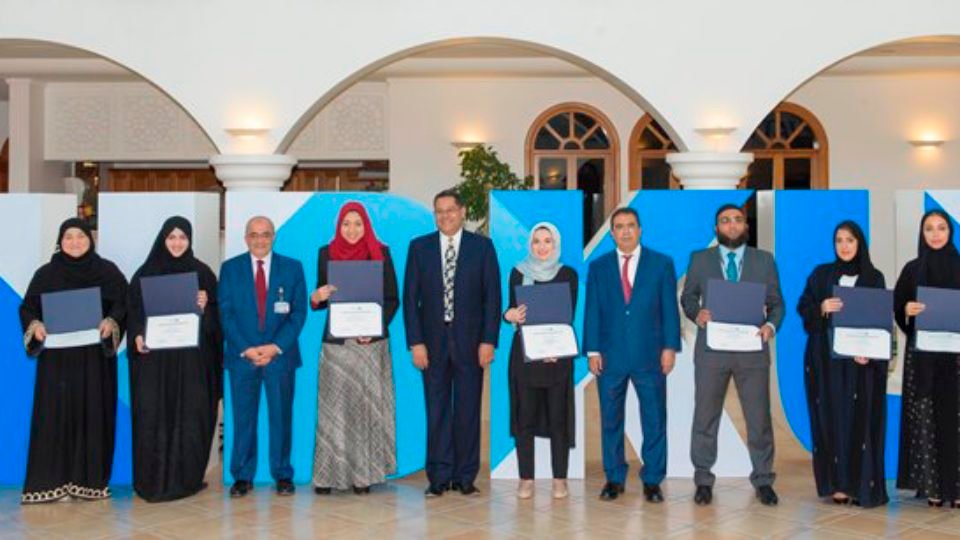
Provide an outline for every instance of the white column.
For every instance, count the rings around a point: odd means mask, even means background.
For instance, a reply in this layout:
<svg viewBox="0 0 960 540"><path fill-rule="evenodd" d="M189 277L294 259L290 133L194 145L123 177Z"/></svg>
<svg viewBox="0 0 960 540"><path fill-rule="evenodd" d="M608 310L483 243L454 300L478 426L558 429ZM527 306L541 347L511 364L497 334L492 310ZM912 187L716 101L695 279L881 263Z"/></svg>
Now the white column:
<svg viewBox="0 0 960 540"><path fill-rule="evenodd" d="M10 140L9 171L9 192L35 192L64 193L63 179L68 173L65 162L45 161L44 156L44 108L44 84L25 78L11 78L7 80L9 91L9 136Z"/></svg>
<svg viewBox="0 0 960 540"><path fill-rule="evenodd" d="M746 175L748 166L753 162L754 157L752 153L720 152L680 152L667 155L666 160L671 165L673 174L677 177L686 190L706 189L736 189L741 178Z"/></svg>
<svg viewBox="0 0 960 540"><path fill-rule="evenodd" d="M297 159L293 156L282 154L221 154L210 157L209 162L214 168L216 175L223 183L227 191L279 191L290 176L292 168L297 164Z"/></svg>

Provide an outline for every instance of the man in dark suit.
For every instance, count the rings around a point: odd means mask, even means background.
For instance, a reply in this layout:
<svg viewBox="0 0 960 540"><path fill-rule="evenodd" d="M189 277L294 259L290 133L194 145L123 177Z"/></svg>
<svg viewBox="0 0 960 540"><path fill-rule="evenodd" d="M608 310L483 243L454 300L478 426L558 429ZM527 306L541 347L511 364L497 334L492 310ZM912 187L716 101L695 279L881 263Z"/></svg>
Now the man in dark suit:
<svg viewBox="0 0 960 540"><path fill-rule="evenodd" d="M597 379L601 411L603 464L607 481L600 494L602 500L615 500L623 491L628 469L624 454L624 420L627 385L632 383L639 400L643 437L641 455L643 466L640 473L646 500L658 503L664 501L660 485L666 474L667 441L666 424L666 377L674 367L676 351L680 349L679 315L676 296L676 275L671 258L639 244L642 231L638 214L633 208L619 208L611 216L611 233L617 248L590 263L587 285L584 342L591 371Z"/></svg>
<svg viewBox="0 0 960 540"><path fill-rule="evenodd" d="M770 359L768 343L782 322L784 311L777 268L771 253L746 246L749 233L745 212L740 207L728 204L717 210L715 229L719 245L692 253L680 302L687 318L699 326L695 349L695 405L691 443L691 459L695 469L695 503L708 506L712 500L715 475L710 471L717 459L717 436L726 393L731 376L735 382L747 429L748 447L753 469L750 479L762 504L772 506L778 504L778 497L772 487L775 476L773 472L774 441L770 410L769 381ZM711 319L711 313L706 308L707 284L709 279L763 283L766 287L765 305L766 321L758 330L763 344L760 352L732 352L709 349L706 344L706 325Z"/></svg>
<svg viewBox="0 0 960 540"><path fill-rule="evenodd" d="M246 224L245 239L249 251L224 262L220 271L219 295L221 322L225 337L225 368L229 371L232 407L234 418L234 440L230 469L235 482L230 491L231 497L242 497L251 490L257 462L257 425L261 388L265 388L269 417L269 448L271 472L279 495L292 495L295 491L290 457L295 370L301 365L298 338L306 318L306 291L302 264L298 261L272 252L275 231L272 222L267 217L254 217Z"/></svg>
<svg viewBox="0 0 960 540"><path fill-rule="evenodd" d="M412 240L409 247L404 283L403 306L407 343L413 354L413 362L423 373L427 418L427 456L426 471L430 483L425 493L429 497L441 496L448 489L458 490L465 495L479 493L474 483L479 467L480 415L484 369L492 362L500 328L501 291L499 266L493 244L489 239L463 230L465 209L458 193L447 189L434 197L435 220L439 231Z"/></svg>

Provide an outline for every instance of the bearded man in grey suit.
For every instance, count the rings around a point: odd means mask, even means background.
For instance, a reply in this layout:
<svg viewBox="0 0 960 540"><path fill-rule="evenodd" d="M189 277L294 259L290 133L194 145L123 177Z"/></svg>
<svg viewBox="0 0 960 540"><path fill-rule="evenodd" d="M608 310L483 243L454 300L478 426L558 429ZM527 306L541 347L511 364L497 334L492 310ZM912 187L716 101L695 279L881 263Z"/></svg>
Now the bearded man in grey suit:
<svg viewBox="0 0 960 540"><path fill-rule="evenodd" d="M772 506L778 504L778 497L772 487L775 477L773 470L774 442L770 408L770 360L769 343L782 322L784 310L777 268L772 253L746 246L749 232L744 209L730 204L721 207L716 214L715 230L719 245L692 253L681 298L684 315L699 326L695 349L695 406L691 442L691 459L695 469L694 481L697 487L694 499L698 505L711 504L715 476L711 471L717 456L717 436L727 389L732 377L736 385L747 428L748 447L753 469L750 479L762 504ZM763 283L766 287L765 310L766 319L759 332L763 345L759 352L729 352L710 349L706 344L706 326L712 315L706 308L707 283L711 279Z"/></svg>

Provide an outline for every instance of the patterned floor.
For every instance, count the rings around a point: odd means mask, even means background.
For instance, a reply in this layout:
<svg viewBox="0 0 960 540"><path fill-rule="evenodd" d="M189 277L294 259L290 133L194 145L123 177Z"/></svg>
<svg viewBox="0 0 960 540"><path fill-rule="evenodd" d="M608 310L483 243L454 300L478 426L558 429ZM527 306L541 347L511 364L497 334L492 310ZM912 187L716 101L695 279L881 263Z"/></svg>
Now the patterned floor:
<svg viewBox="0 0 960 540"><path fill-rule="evenodd" d="M250 497L232 501L218 483L194 498L152 505L134 497L129 490L117 491L112 500L99 502L66 502L20 507L18 490L0 490L0 538L187 538L197 540L212 538L451 538L648 538L842 538L891 537L928 539L960 537L960 510L932 509L905 492L896 493L889 507L869 510L834 505L817 500L813 491L809 463L803 460L781 461L777 485L782 504L772 509L758 504L746 479L720 480L712 507L698 507L692 503L692 486L689 480L668 480L664 485L667 501L659 505L645 504L636 482L627 485L627 494L613 503L597 500L601 484L599 472L592 466L588 481L570 481L570 498L559 501L551 500L549 480L539 482L533 500L517 500L513 481L484 481L479 484L483 494L469 498L455 493L427 501L423 496L424 480L420 474L378 487L369 495L337 494L318 498L308 486L300 486L295 497L278 498L269 486L259 486Z"/></svg>

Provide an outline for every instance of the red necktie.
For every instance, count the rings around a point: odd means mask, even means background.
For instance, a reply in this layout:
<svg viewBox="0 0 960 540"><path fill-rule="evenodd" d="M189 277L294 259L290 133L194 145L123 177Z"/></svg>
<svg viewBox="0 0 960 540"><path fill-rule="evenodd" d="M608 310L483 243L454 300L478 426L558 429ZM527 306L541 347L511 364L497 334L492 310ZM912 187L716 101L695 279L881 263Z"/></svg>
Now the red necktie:
<svg viewBox="0 0 960 540"><path fill-rule="evenodd" d="M633 254L629 255L624 255L624 261L622 267L621 277L624 299L625 303L629 304L632 293L632 286L629 280L629 262Z"/></svg>
<svg viewBox="0 0 960 540"><path fill-rule="evenodd" d="M265 326L267 289L265 273L263 268L264 260L257 260L257 270L255 278L255 288L257 304L257 310L259 329L263 330Z"/></svg>

